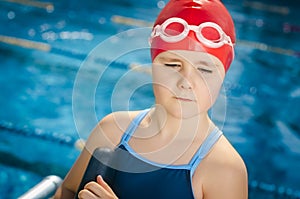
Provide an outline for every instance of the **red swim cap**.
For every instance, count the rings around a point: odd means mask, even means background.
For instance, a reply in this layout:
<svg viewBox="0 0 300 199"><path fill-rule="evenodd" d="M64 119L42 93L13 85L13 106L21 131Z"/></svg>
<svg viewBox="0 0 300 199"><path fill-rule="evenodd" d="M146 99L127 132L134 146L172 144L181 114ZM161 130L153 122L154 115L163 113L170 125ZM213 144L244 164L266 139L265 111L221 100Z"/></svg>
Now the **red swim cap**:
<svg viewBox="0 0 300 199"><path fill-rule="evenodd" d="M193 51L206 52L218 58L223 64L226 72L234 58L234 51L233 46L235 43L235 34L233 21L229 13L222 3L218 0L170 0L159 15L153 27L153 31L150 40L152 62L159 53L169 50L189 50Z"/></svg>

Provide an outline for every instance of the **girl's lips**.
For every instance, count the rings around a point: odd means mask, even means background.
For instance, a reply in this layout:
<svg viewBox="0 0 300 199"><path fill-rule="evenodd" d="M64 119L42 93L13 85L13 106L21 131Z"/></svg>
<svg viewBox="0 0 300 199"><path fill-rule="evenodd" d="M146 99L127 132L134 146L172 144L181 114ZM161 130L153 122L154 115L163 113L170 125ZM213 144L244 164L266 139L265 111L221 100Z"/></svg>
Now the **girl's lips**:
<svg viewBox="0 0 300 199"><path fill-rule="evenodd" d="M175 99L182 101L189 102L193 102L194 100L186 98L179 97L175 97Z"/></svg>

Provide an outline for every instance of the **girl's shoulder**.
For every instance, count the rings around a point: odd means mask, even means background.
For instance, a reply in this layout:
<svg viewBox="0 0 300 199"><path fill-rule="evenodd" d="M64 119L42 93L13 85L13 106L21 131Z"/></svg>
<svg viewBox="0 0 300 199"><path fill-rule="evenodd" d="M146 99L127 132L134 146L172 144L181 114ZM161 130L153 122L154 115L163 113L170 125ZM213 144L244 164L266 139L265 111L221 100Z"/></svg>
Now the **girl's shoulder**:
<svg viewBox="0 0 300 199"><path fill-rule="evenodd" d="M117 111L119 112L114 112L107 115L98 123L95 129L97 133L103 134L103 135L106 139L111 145L116 146L120 141L122 136L132 121L141 111Z"/></svg>
<svg viewBox="0 0 300 199"><path fill-rule="evenodd" d="M242 172L242 173L246 171L246 168L243 160L240 155L232 145L227 139L225 136L222 136L218 142L216 143L210 154L206 157L208 165L213 166L209 168L213 168L226 175L227 174L231 172Z"/></svg>
<svg viewBox="0 0 300 199"><path fill-rule="evenodd" d="M225 136L222 136L218 142L215 145L209 154L204 158L202 162L197 169L195 173L198 178L201 179L204 190L211 195L211 193L220 193L220 196L226 194L232 198L238 198L230 194L234 193L237 195L244 196L239 198L244 198L247 194L247 170L244 162L240 155L226 138ZM198 175L196 174L198 169ZM220 198L218 195L216 198Z"/></svg>

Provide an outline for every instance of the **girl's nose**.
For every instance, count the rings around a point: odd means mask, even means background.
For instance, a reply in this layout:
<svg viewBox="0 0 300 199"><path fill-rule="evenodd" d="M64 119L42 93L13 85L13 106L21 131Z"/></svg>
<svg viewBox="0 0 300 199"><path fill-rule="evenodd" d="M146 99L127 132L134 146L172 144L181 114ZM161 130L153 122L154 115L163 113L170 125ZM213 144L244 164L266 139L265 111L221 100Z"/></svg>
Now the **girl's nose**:
<svg viewBox="0 0 300 199"><path fill-rule="evenodd" d="M188 90L192 89L192 86L191 85L186 78L183 77L182 76L178 82L178 88L183 89L188 89Z"/></svg>
<svg viewBox="0 0 300 199"><path fill-rule="evenodd" d="M183 89L192 89L193 87L192 83L190 82L192 82L193 74L196 71L193 71L193 67L191 66L184 66L179 72L180 78L179 76L178 84L178 88Z"/></svg>

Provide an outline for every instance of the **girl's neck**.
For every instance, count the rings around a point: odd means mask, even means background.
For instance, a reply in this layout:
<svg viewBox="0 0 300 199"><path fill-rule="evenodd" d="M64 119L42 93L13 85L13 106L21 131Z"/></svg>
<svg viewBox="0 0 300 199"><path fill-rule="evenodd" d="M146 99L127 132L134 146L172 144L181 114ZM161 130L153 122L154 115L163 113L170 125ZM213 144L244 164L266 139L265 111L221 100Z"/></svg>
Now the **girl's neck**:
<svg viewBox="0 0 300 199"><path fill-rule="evenodd" d="M175 136L182 139L188 139L195 138L204 139L208 134L214 127L213 123L209 118L207 113L201 113L192 117L186 118L178 118L167 112L163 107L157 106L151 110L148 119L148 123L152 130L155 130L154 134L161 136L163 140L164 138L169 139Z"/></svg>

